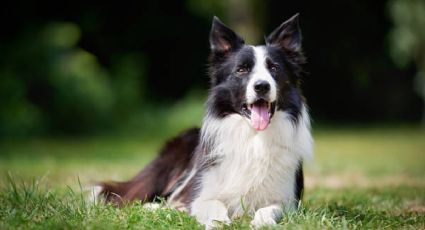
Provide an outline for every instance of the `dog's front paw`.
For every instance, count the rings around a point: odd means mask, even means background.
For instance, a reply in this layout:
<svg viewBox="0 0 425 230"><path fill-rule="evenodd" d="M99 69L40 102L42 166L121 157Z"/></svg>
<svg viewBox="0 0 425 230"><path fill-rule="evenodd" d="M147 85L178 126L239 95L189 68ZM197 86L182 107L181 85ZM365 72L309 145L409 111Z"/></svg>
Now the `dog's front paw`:
<svg viewBox="0 0 425 230"><path fill-rule="evenodd" d="M275 207L265 207L267 208L262 208L257 210L255 214L254 218L251 222L251 226L255 228L258 228L264 226L275 225L277 224L276 219L280 218L278 217L280 216L276 213L277 211Z"/></svg>
<svg viewBox="0 0 425 230"><path fill-rule="evenodd" d="M206 226L206 229L210 229L222 226L224 224L230 224L231 221L228 215L228 212L226 208L223 203L217 200L211 200L205 201L195 202L192 208L192 213L200 223Z"/></svg>
<svg viewBox="0 0 425 230"><path fill-rule="evenodd" d="M215 228L222 227L223 225L227 225L231 223L231 220L226 216L227 217L220 218L216 218L207 220L205 224L206 230L214 229Z"/></svg>
<svg viewBox="0 0 425 230"><path fill-rule="evenodd" d="M277 224L275 220L271 217L267 215L262 214L258 214L256 213L254 218L251 222L251 224L254 228L258 228L264 226L270 225L274 225Z"/></svg>

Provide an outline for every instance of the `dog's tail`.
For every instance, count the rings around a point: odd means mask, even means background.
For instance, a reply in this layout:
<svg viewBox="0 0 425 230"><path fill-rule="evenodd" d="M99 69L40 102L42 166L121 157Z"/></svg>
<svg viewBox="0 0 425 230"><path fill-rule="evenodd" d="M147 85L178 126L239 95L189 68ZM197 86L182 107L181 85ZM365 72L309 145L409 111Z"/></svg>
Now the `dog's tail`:
<svg viewBox="0 0 425 230"><path fill-rule="evenodd" d="M140 200L144 202L151 202L157 197L168 197L177 183L187 172L193 163L192 158L193 153L199 142L199 129L193 128L185 132L168 142L156 158L132 179L125 182L104 182L99 184L101 190L97 195L100 200L120 205L133 200Z"/></svg>

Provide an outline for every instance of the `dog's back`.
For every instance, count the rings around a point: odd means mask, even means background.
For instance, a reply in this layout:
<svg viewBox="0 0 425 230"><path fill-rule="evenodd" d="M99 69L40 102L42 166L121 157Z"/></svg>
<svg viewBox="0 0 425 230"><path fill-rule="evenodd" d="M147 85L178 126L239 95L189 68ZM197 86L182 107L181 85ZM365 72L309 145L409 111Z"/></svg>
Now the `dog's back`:
<svg viewBox="0 0 425 230"><path fill-rule="evenodd" d="M199 129L194 128L186 131L168 142L160 152L158 156L131 180L124 182L104 182L100 184L101 190L99 194L103 200L120 205L127 202L135 200L141 200L145 202L152 202L157 197L167 198L183 178L193 163L193 152L199 142Z"/></svg>

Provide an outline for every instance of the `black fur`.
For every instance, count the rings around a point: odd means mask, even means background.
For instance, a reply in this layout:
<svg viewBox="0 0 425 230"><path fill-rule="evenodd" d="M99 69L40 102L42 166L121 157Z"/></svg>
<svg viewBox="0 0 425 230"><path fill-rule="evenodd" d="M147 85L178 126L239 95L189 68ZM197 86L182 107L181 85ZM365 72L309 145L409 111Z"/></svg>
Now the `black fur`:
<svg viewBox="0 0 425 230"><path fill-rule="evenodd" d="M304 188L304 182L303 167L303 163L301 162L300 161L296 172L295 178L296 176L296 181L295 192L296 200L299 201L302 199L303 192Z"/></svg>
<svg viewBox="0 0 425 230"><path fill-rule="evenodd" d="M243 105L245 102L245 90L249 80L248 76L255 64L254 52L252 47L245 44L242 38L227 27L216 18L214 18L210 38L212 49L210 57L210 66L209 71L211 79L212 87L207 106L207 110L209 115L221 118L229 114L237 113L244 115ZM304 63L304 57L301 51L301 34L298 23L298 15L296 15L289 20L285 22L274 31L266 38L267 64L271 74L279 87L279 97L277 106L277 110L287 111L292 117L295 123L300 115L303 99L299 87L300 78L302 73L301 68ZM224 47L228 47L228 49L221 48L217 50L217 47ZM242 68L247 71L238 72ZM277 70L271 72L272 67Z"/></svg>
<svg viewBox="0 0 425 230"><path fill-rule="evenodd" d="M175 138L164 147L159 156L135 177L127 182L120 182L102 183L103 189L101 193L108 201L121 204L125 201L129 201L137 199L147 201L153 201L156 196L167 197L177 189L182 183L187 182L186 186L174 198L187 208L198 193L200 180L203 172L220 163L220 159L204 157L209 151L208 144L200 142L200 134L199 129L192 129ZM246 107L246 91L250 74L256 63L254 50L251 46L247 46L242 38L226 26L216 17L213 20L210 36L211 52L209 60L209 73L211 81L211 87L206 106L206 116L221 119L231 114L238 114L249 117ZM281 25L266 38L266 45L262 47L266 50L266 67L278 86L278 96L276 104L271 105L277 110L284 111L290 114L294 123L298 123L304 99L301 94L299 84L302 73L302 66L305 60L301 50L301 35L298 24L298 15L296 15ZM302 162L299 162L295 177L295 194L297 200L301 199L304 184ZM187 181L188 176L194 167L198 167L194 176Z"/></svg>

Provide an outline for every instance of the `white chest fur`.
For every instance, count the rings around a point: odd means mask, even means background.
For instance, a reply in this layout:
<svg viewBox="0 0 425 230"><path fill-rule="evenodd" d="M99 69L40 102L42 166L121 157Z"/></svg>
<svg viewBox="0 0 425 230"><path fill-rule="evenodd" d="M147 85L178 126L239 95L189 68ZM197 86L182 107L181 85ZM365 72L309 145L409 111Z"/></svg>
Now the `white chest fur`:
<svg viewBox="0 0 425 230"><path fill-rule="evenodd" d="M312 139L310 133L308 116L304 108L301 118L297 124L293 123L288 114L278 111L273 118L269 127L261 132L255 131L243 117L238 115L232 115L220 120L206 120L203 127L202 141L209 141L212 148L209 156L220 159L220 163L205 172L201 181L201 190L199 196L196 200L219 200L226 206L230 216L239 216L246 210L252 213L259 208L278 203L290 206L294 204L295 196L295 174L299 161L312 156Z"/></svg>

